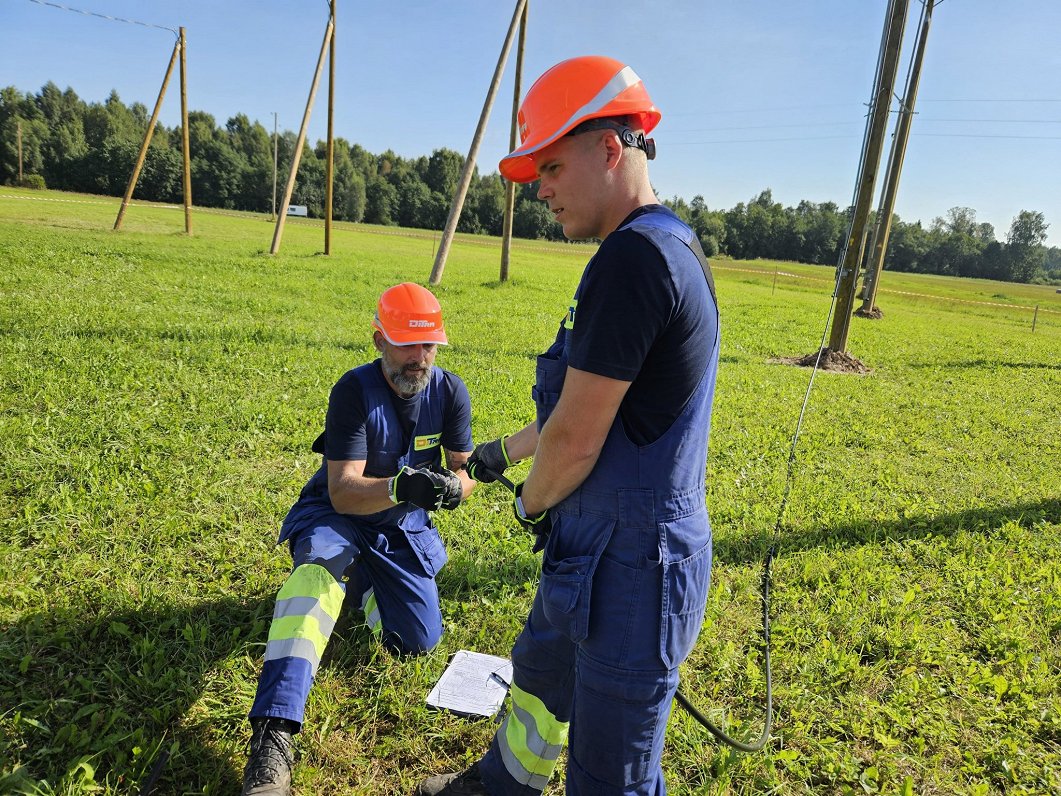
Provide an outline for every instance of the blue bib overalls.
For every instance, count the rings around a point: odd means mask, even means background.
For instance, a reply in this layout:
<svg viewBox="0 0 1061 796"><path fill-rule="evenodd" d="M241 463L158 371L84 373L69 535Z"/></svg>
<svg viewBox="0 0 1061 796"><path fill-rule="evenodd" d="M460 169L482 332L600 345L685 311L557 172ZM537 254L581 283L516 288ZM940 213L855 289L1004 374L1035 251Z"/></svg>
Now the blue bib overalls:
<svg viewBox="0 0 1061 796"><path fill-rule="evenodd" d="M312 682L348 589L359 601L370 629L389 647L400 652L421 652L434 647L442 634L442 620L434 577L447 560L445 549L427 511L405 503L371 515L357 516L336 513L328 496L326 460L321 467L309 481L282 524L278 543L289 541L293 562L292 571L277 595L261 676L250 715L286 718L301 723ZM374 362L352 371L362 388L368 410L366 432L368 452L364 475L379 477L393 477L404 464L415 468L441 464L440 436L443 429L442 371L436 367L421 398L420 413L412 433L406 441L383 374Z"/></svg>
<svg viewBox="0 0 1061 796"><path fill-rule="evenodd" d="M703 619L711 571L711 530L704 499L707 445L718 358L718 316L712 290L705 278L702 297L715 341L698 387L672 426L650 445L638 446L629 440L617 415L593 471L575 492L551 510L552 530L544 550L541 578L528 619L511 652L514 668L510 710L479 767L484 782L494 796L538 793L546 787L566 738L568 742L567 794L664 794L665 790L660 762L665 730L678 680L678 667L694 647ZM658 247L670 269L701 268L692 249L693 232L670 213L654 212L639 216L622 228L635 230ZM556 405L567 373L567 321L549 351L538 358L534 395L540 429Z"/></svg>

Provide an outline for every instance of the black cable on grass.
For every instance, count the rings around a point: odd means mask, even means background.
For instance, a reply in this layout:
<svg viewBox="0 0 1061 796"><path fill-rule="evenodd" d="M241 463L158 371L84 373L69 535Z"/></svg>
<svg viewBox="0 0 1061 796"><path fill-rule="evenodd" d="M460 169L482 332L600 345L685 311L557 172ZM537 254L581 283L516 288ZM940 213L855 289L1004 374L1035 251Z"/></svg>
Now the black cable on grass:
<svg viewBox="0 0 1061 796"><path fill-rule="evenodd" d="M826 346L830 322L837 302L847 248L851 244L854 222L852 215L835 270L834 287L817 353L792 438L786 468L786 476L771 543L765 555L760 583L763 630L763 651L766 699L764 727L758 740L750 743L735 739L716 726L691 704L680 690L676 691L675 700L715 737L722 742L741 752L753 752L762 749L768 741L773 721L772 696L772 678L770 654L770 626L769 597L772 580L771 565L779 553L782 524L791 491L798 442L813 386ZM867 113L863 147L858 168L859 178L856 182L851 205L855 204L858 186L865 164L865 140L869 137L871 113Z"/></svg>
<svg viewBox="0 0 1061 796"><path fill-rule="evenodd" d="M138 796L150 796L167 762L170 753L167 748L159 757L152 768L148 778L140 790Z"/></svg>

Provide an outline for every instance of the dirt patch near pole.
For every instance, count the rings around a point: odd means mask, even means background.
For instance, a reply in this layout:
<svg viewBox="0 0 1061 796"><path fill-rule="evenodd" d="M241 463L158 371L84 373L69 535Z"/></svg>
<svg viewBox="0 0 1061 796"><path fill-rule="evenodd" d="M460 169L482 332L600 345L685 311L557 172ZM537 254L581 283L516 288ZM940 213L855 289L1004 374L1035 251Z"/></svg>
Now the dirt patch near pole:
<svg viewBox="0 0 1061 796"><path fill-rule="evenodd" d="M814 368L816 361L820 370L833 372L865 375L873 371L856 358L845 352L835 351L824 347L821 351L801 356L778 357L767 360L772 363Z"/></svg>
<svg viewBox="0 0 1061 796"><path fill-rule="evenodd" d="M868 310L860 308L853 313L855 316L870 319L878 320L883 318L883 313L878 307L874 306L873 308Z"/></svg>

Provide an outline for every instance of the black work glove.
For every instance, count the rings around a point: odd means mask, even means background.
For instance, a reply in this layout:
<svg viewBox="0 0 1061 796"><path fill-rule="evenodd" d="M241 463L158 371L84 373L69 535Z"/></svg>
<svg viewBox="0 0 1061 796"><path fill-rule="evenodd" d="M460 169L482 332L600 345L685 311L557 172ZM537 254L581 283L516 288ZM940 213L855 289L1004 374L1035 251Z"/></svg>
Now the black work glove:
<svg viewBox="0 0 1061 796"><path fill-rule="evenodd" d="M499 439L477 445L468 460L465 466L470 477L481 483L490 483L496 481L496 475L503 474L506 468L514 464L510 459L507 453L504 442L507 437L503 436ZM485 471L492 471L492 474Z"/></svg>
<svg viewBox="0 0 1061 796"><path fill-rule="evenodd" d="M534 534L536 538L533 548L533 552L537 552L544 548L551 530L552 523L548 508L534 517L528 517L523 509L521 495L524 483L519 483L513 493L513 509L516 520L524 529Z"/></svg>
<svg viewBox="0 0 1061 796"><path fill-rule="evenodd" d="M440 508L446 510L452 510L458 507L463 499L463 485L460 479L454 472L443 467L433 468L433 472L441 476L444 480L444 491Z"/></svg>
<svg viewBox="0 0 1061 796"><path fill-rule="evenodd" d="M442 507L451 489L450 483L445 475L426 469L414 469L405 465L389 482L389 492L392 501L396 503L407 502L429 511L433 511ZM454 474L448 473L459 484L459 480Z"/></svg>

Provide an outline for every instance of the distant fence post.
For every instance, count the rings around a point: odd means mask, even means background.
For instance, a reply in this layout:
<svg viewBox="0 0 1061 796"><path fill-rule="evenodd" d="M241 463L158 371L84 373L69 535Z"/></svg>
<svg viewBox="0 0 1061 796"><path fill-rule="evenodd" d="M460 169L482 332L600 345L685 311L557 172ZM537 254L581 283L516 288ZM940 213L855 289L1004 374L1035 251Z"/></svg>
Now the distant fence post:
<svg viewBox="0 0 1061 796"><path fill-rule="evenodd" d="M1034 311L1032 327L1031 331L1034 333L1036 327L1037 317L1039 309L1039 305L1037 304Z"/></svg>

